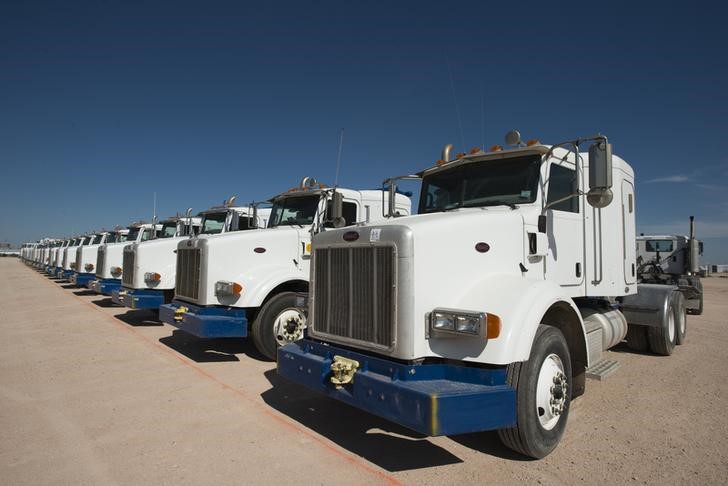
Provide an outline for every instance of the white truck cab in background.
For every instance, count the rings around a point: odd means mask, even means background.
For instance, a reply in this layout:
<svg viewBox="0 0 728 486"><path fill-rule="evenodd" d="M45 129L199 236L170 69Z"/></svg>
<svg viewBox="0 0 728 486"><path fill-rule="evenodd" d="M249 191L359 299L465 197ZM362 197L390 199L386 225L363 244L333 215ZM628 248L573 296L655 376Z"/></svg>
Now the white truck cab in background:
<svg viewBox="0 0 728 486"><path fill-rule="evenodd" d="M62 260L62 265L61 263L62 270L59 278L63 280L69 280L76 270L75 267L76 252L77 248L86 245L90 242L91 236L87 235L82 235L74 238L68 246L63 249Z"/></svg>
<svg viewBox="0 0 728 486"><path fill-rule="evenodd" d="M170 302L174 294L176 275L177 247L180 242L199 235L225 234L238 231L243 231L266 225L270 211L259 210L254 223L252 207L238 207L233 205L236 198L232 197L221 206L216 206L200 213L200 217L169 220L164 224L168 225L168 233L171 233L172 225L176 224L177 232L173 237L157 239L140 244L127 245L124 250L124 265L121 289L113 294L115 303L134 309L149 309L158 310L159 306ZM190 220L194 228L193 233L188 230Z"/></svg>
<svg viewBox="0 0 728 486"><path fill-rule="evenodd" d="M637 269L639 281L643 283L647 283L677 286L684 295L688 313L699 315L703 312L703 288L700 276L700 257L703 253L703 242L695 239L695 230L694 217L690 216L690 232L688 236L682 235L641 235L637 237Z"/></svg>
<svg viewBox="0 0 728 486"><path fill-rule="evenodd" d="M161 226L142 222L131 223L126 229L117 229L115 233L114 242L105 243L98 248L95 269L95 279L89 282L88 286L91 290L104 295L111 296L112 292L120 287L122 271L122 254L124 246L131 242L139 242L152 239Z"/></svg>
<svg viewBox="0 0 728 486"><path fill-rule="evenodd" d="M101 231L90 236L89 244L77 247L75 256L74 273L70 278L71 283L78 287L86 287L91 280L95 279L95 275L94 271L97 258L97 253L100 246L114 239L114 233L106 231Z"/></svg>
<svg viewBox="0 0 728 486"><path fill-rule="evenodd" d="M160 319L188 333L204 338L245 337L252 333L256 348L265 356L275 360L276 347L302 337L306 325L304 302L309 286L309 269L311 254L311 236L331 228L381 220L388 203L389 193L381 190L357 190L326 187L307 177L299 185L271 199L272 207L267 227L248 232L214 235L203 235L180 242L177 249L177 277L174 302L160 307ZM400 214L410 214L410 199L397 193L395 205Z"/></svg>
<svg viewBox="0 0 728 486"><path fill-rule="evenodd" d="M644 292L638 284L635 265L635 203L633 170L625 160L612 155L607 138L598 134L547 147L534 140L525 144L515 130L506 137L511 149L494 146L487 154L478 149L451 158L449 145L436 165L418 174L422 179L418 214L318 233L313 239L307 338L285 345L278 350L278 373L289 380L429 436L497 430L504 445L529 457L543 457L556 447L565 429L572 398L584 392L586 375L605 376L618 364L605 358L602 351L620 343L631 327L647 328L660 354L671 354L685 310L682 294L673 288L647 289L644 301L634 300Z"/></svg>

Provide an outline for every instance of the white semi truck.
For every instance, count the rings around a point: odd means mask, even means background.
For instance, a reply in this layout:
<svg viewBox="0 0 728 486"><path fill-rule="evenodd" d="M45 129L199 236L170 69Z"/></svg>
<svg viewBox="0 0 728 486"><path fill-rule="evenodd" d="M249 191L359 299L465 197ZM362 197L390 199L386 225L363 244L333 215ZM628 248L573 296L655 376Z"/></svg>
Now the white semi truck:
<svg viewBox="0 0 728 486"><path fill-rule="evenodd" d="M61 263L62 270L59 278L64 281L69 280L76 270L75 267L76 250L80 247L89 244L91 237L88 235L76 236L69 245L63 249L62 260L62 265Z"/></svg>
<svg viewBox="0 0 728 486"><path fill-rule="evenodd" d="M519 453L538 459L555 449L564 432L572 398L584 393L586 375L614 368L602 352L621 342L631 327L647 327L659 353L670 354L685 326L684 296L673 286L637 285L635 254L635 199L633 170L627 162L612 154L607 138L597 135L548 146L533 140L524 145L516 131L506 137L513 149L492 148L488 154L478 150L451 158L449 145L438 164L418 174L422 179L418 214L319 233L313 239L307 338L285 345L278 350L278 372L287 379L431 437L497 429L503 444Z"/></svg>
<svg viewBox="0 0 728 486"><path fill-rule="evenodd" d="M274 197L268 226L254 231L223 235L203 235L180 242L177 249L177 269L174 302L160 307L160 320L201 338L245 337L252 333L255 346L265 356L275 360L277 346L302 337L306 324L305 311L300 304L309 289L310 237L330 227L382 220L389 195L383 190L356 190L326 187L307 176L300 185ZM399 214L410 214L410 199L397 193L392 202Z"/></svg>
<svg viewBox="0 0 728 486"><path fill-rule="evenodd" d="M112 292L112 300L118 305L125 306L135 309L156 309L162 304L171 300L174 283L174 271L175 257L174 250L178 241L193 234L199 233L202 220L199 216L192 217L190 209L186 217L175 216L161 221L162 228L157 238L144 242L127 244L123 251L122 274L122 287Z"/></svg>
<svg viewBox="0 0 728 486"><path fill-rule="evenodd" d="M66 238L63 242L52 255L54 260L52 265L54 265L52 275L58 278L60 278L63 271L63 256L65 249L73 243L73 238Z"/></svg>
<svg viewBox="0 0 728 486"><path fill-rule="evenodd" d="M680 235L641 235L637 237L637 269L639 281L645 283L662 284L678 286L686 299L686 305L688 313L699 315L703 312L703 289L699 274L700 264L700 256L703 252L703 243L695 238L695 230L694 217L690 216L690 232L688 236Z"/></svg>
<svg viewBox="0 0 728 486"><path fill-rule="evenodd" d="M124 272L122 280L123 287L115 293L114 300L117 304L134 309L149 309L158 310L161 305L171 302L174 295L176 277L177 247L180 242L198 235L225 234L252 229L266 225L270 210L259 210L255 216L252 206L247 208L233 206L234 198L230 198L221 206L215 206L201 213L202 218L190 218L198 228L192 233L182 229L186 221L178 220L176 224L180 230L175 237L150 241L143 244L127 245L124 250Z"/></svg>
<svg viewBox="0 0 728 486"><path fill-rule="evenodd" d="M131 241L144 241L152 238L156 230L155 225L142 222L136 222L123 229L118 227L114 229L115 236L114 241L101 245L97 250L97 255L95 267L95 278L87 282L87 287L94 292L108 296L121 285L121 268L123 247Z"/></svg>
<svg viewBox="0 0 728 486"><path fill-rule="evenodd" d="M89 244L80 246L76 249L74 271L70 278L71 283L78 287L86 287L90 281L95 280L95 274L94 270L97 259L98 250L102 245L115 242L116 237L116 233L107 231L102 231L91 235Z"/></svg>

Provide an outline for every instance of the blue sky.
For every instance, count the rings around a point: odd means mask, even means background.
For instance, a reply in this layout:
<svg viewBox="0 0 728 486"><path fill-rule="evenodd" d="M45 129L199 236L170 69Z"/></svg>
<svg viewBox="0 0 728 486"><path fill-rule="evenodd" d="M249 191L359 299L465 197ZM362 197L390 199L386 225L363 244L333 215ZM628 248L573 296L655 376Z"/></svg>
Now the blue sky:
<svg viewBox="0 0 728 486"><path fill-rule="evenodd" d="M502 142L505 131L517 127L525 137L551 143L597 132L608 134L617 154L628 160L636 171L638 232L686 232L689 214L696 215L699 236L706 241L706 260L728 263L728 157L721 142L727 127L728 105L723 3L601 3L527 3L321 2L313 5L303 2L28 2L0 3L0 208L0 240L16 243L49 235L64 235L152 216L152 195L156 190L160 215L173 214L190 206L200 211L236 193L241 201L265 199L297 183L305 174L333 183L339 128L346 128L340 184L375 188L385 177L416 171L435 162L444 143L453 142L458 150Z"/></svg>

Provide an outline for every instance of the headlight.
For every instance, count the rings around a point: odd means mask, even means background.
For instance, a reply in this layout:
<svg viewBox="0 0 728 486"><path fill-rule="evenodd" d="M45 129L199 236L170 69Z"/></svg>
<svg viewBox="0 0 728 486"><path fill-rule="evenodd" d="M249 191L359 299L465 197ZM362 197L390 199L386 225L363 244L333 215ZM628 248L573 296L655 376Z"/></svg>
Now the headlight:
<svg viewBox="0 0 728 486"><path fill-rule="evenodd" d="M242 291L242 286L236 282L224 281L217 281L215 284L215 294L219 296L227 296L240 295Z"/></svg>
<svg viewBox="0 0 728 486"><path fill-rule="evenodd" d="M120 267L111 267L110 272L113 275L111 276L117 277L121 275L122 273L122 268Z"/></svg>
<svg viewBox="0 0 728 486"><path fill-rule="evenodd" d="M161 275L155 272L148 272L144 274L144 278L145 282L159 282L161 279Z"/></svg>
<svg viewBox="0 0 728 486"><path fill-rule="evenodd" d="M431 323L432 328L436 330L446 330L455 331L455 324L454 319L452 315L439 312L433 312Z"/></svg>
<svg viewBox="0 0 728 486"><path fill-rule="evenodd" d="M460 335L481 336L485 337L485 332L487 320L487 314L482 312L468 311L445 309L434 309L430 315L430 331L435 334L442 333Z"/></svg>
<svg viewBox="0 0 728 486"><path fill-rule="evenodd" d="M76 268L76 264L75 262L71 262L70 264L70 268L74 269Z"/></svg>
<svg viewBox="0 0 728 486"><path fill-rule="evenodd" d="M91 272L94 268L94 265L90 263L89 263L85 265L85 269L87 272Z"/></svg>

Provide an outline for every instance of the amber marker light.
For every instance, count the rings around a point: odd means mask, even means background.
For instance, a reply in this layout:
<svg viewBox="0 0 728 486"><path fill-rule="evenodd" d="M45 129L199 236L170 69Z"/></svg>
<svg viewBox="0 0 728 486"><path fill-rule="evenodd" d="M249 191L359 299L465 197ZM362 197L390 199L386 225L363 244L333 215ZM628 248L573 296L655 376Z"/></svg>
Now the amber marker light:
<svg viewBox="0 0 728 486"><path fill-rule="evenodd" d="M503 147L499 145L494 145L490 147L489 151L491 152L495 152L502 151L503 149Z"/></svg>
<svg viewBox="0 0 728 486"><path fill-rule="evenodd" d="M490 313L486 313L487 319L487 339L494 339L499 337L501 331L502 323L500 317L494 314Z"/></svg>
<svg viewBox="0 0 728 486"><path fill-rule="evenodd" d="M526 145L530 147L531 146L537 145L540 144L540 141L536 139L532 139L527 141Z"/></svg>

